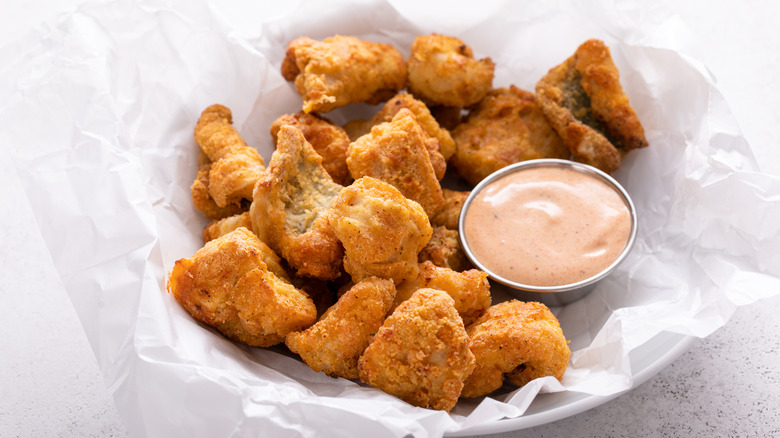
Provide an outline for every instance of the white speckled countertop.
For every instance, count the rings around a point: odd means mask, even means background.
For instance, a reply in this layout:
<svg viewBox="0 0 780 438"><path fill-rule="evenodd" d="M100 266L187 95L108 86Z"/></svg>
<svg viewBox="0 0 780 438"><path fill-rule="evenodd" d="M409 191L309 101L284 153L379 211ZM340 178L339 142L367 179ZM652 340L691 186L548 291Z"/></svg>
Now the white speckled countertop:
<svg viewBox="0 0 780 438"><path fill-rule="evenodd" d="M4 329L0 338L0 437L120 437L128 435L103 381L79 321L55 271L7 152L18 145L0 145L0 197L3 207L0 211L0 302ZM777 359L780 340L780 297L739 308L729 322L711 336L697 341L678 360L645 383L610 402L580 414L556 422L494 437L621 436L780 436L780 363ZM666 1L700 38L702 44L689 53L709 66L765 173L780 176L780 44L776 22L780 12L780 3L767 1L715 2L700 0L684 2ZM6 43L80 1L15 0L6 5L0 20L0 43Z"/></svg>

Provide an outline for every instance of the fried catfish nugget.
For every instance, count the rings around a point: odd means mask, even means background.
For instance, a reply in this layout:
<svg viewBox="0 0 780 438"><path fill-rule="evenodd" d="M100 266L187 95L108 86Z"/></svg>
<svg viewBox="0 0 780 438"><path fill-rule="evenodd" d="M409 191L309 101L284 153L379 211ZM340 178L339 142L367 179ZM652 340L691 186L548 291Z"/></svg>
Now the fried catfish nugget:
<svg viewBox="0 0 780 438"><path fill-rule="evenodd" d="M284 125L291 125L301 130L305 138L322 158L322 164L335 183L346 185L352 180L346 162L346 152L349 145L350 139L344 129L334 124L327 119L311 114L300 112L295 114L289 114L281 116L272 123L270 130L274 143L276 143L279 129Z"/></svg>
<svg viewBox="0 0 780 438"><path fill-rule="evenodd" d="M209 175L211 168L211 162L206 157L206 161L200 165L196 175L196 178L191 186L191 195L194 207L203 213L205 217L213 221L236 215L248 210L250 201L242 199L239 203L233 204L228 204L222 207L218 206L209 193Z"/></svg>
<svg viewBox="0 0 780 438"><path fill-rule="evenodd" d="M470 192L468 191L459 191L443 188L442 191L444 203L437 213L431 219L432 226L442 226L452 230L458 230L460 213L463 205Z"/></svg>
<svg viewBox="0 0 780 438"><path fill-rule="evenodd" d="M473 267L461 245L458 231L441 226L434 226L431 238L426 246L418 255L418 260L420 263L428 261L437 266L447 268L456 271L463 271Z"/></svg>
<svg viewBox="0 0 780 438"><path fill-rule="evenodd" d="M245 227L234 231L208 243L190 258L181 259L176 262L170 274L167 287L169 291L194 318L214 327L230 339L253 346L267 347L282 342L288 333L304 329L316 321L316 310L312 301L303 293L273 273L269 265L278 262L266 257L273 252Z"/></svg>
<svg viewBox="0 0 780 438"><path fill-rule="evenodd" d="M369 120L357 119L347 123L344 127L348 134L350 139L354 140L370 132L372 126L385 122L391 122L396 114L403 109L409 109L414 115L416 120L427 135L438 140L438 144L431 142L429 149L432 163L437 171L437 176L440 180L446 168L446 161L455 153L455 144L448 130L441 127L439 123L425 104L409 93L401 92L387 101L383 107ZM439 176L439 167L442 172Z"/></svg>
<svg viewBox="0 0 780 438"><path fill-rule="evenodd" d="M359 361L359 375L361 380L416 406L448 411L454 407L462 390L463 383L473 370L475 361L469 349L469 339L451 297L445 292L434 289L420 289L394 311L387 319L374 337Z"/></svg>
<svg viewBox="0 0 780 438"><path fill-rule="evenodd" d="M408 87L412 94L420 98L427 103L458 107L470 106L481 100L492 87L495 66L490 57L475 61L472 49L462 41L453 37L436 34L416 37L411 47L411 53L407 62L407 75Z"/></svg>
<svg viewBox="0 0 780 438"><path fill-rule="evenodd" d="M430 239L432 230L425 212L418 203L408 199L395 188L389 184L370 177L361 177L341 191L331 205L330 224L335 234L345 247L344 268L355 282L373 276L394 280L396 285L405 279L413 279L418 275L417 255Z"/></svg>
<svg viewBox="0 0 780 438"><path fill-rule="evenodd" d="M393 185L406 197L420 203L428 216L435 214L443 204L442 190L425 144L428 138L416 120L412 112L402 108L389 123L382 123L373 127L370 133L351 143L347 152L347 164L351 174L356 179L365 176L373 177Z"/></svg>
<svg viewBox="0 0 780 438"><path fill-rule="evenodd" d="M358 379L358 360L368 345L370 339L383 323L392 305L396 291L394 284L391 280L372 277L363 280L351 287L314 325L303 331L288 333L285 342L289 349L300 356L314 371L323 371L330 376L351 379Z"/></svg>
<svg viewBox="0 0 780 438"><path fill-rule="evenodd" d="M533 93L513 86L491 90L487 95L469 114L465 122L457 126L452 133L456 146L456 152L450 162L457 172L474 186L491 173L513 163L538 158L569 158L570 153L559 136L552 127L537 103Z"/></svg>
<svg viewBox="0 0 780 438"><path fill-rule="evenodd" d="M471 341L470 349L476 358L476 367L465 383L462 396L467 397L476 397L487 394L501 387L506 376L514 385L522 386L536 378L550 376L561 379L568 365L570 353L569 347L557 319L544 304L533 302L523 302L512 300L491 306L483 315L466 328Z"/></svg>
<svg viewBox="0 0 780 438"><path fill-rule="evenodd" d="M242 200L251 200L254 186L257 180L264 170L264 160L257 151L247 145L232 125L232 114L229 108L216 104L204 109L196 125L194 132L195 141L211 162L208 172L208 193L218 207L224 207L231 204L241 205Z"/></svg>
<svg viewBox="0 0 780 438"><path fill-rule="evenodd" d="M487 278L487 274L477 269L473 269L462 272L453 271L452 269L436 266L430 260L419 264L420 269L419 274L415 279L405 281L399 285L395 301L395 306L399 305L409 298L416 290L424 288L432 288L444 291L454 299L454 305L465 324L471 323L485 311L491 304L490 286Z"/></svg>
<svg viewBox="0 0 780 438"><path fill-rule="evenodd" d="M327 112L350 103L365 102L371 104L377 104L387 99L404 87L406 78L406 67L402 54L391 45L383 43L364 41L354 37L337 35L325 39L320 42L304 36L289 42L281 69L284 78L295 83L296 89L303 99L303 111L307 113L314 112Z"/></svg>
<svg viewBox="0 0 780 438"><path fill-rule="evenodd" d="M609 48L600 40L592 39L580 45L574 54L563 63L551 69L536 85L536 95L541 108L576 160L596 167L606 172L612 172L620 167L623 156L631 150L647 146L643 128L619 81L619 72L612 59Z"/></svg>
<svg viewBox="0 0 780 438"><path fill-rule="evenodd" d="M343 187L334 183L322 165L322 159L305 139L301 131L292 126L284 125L278 132L277 148L273 154L267 170L257 182L250 211L253 231L275 251L281 255L298 274L325 280L333 280L341 274L343 248L330 227L328 217L328 207Z"/></svg>
<svg viewBox="0 0 780 438"><path fill-rule="evenodd" d="M205 243L218 238L233 231L237 228L244 227L251 231L252 227L249 211L231 216L221 219L212 221L206 226L202 232L202 236Z"/></svg>

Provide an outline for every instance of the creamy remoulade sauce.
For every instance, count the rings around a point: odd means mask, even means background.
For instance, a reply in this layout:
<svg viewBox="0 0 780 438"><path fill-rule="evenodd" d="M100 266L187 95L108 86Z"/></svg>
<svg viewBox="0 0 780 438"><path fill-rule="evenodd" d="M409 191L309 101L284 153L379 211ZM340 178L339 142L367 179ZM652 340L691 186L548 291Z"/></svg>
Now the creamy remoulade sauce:
<svg viewBox="0 0 780 438"><path fill-rule="evenodd" d="M467 243L473 254L485 267L506 280L533 286L559 286L581 281L599 273L617 259L626 246L631 230L631 216L628 208L620 195L603 181L572 169L553 167L540 167L523 169L506 175L488 184L474 198L464 216L464 232Z"/></svg>

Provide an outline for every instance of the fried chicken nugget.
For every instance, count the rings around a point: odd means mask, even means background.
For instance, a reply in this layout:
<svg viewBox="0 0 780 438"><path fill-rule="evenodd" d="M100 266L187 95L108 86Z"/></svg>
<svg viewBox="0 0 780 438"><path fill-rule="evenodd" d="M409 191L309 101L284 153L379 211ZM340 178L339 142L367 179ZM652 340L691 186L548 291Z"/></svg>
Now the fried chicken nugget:
<svg viewBox="0 0 780 438"><path fill-rule="evenodd" d="M600 40L592 39L580 45L573 55L563 63L551 69L536 85L537 99L541 108L576 160L591 165L609 173L619 168L624 155L634 149L647 146L643 128L619 81L619 72L612 59L609 48Z"/></svg>
<svg viewBox="0 0 780 438"><path fill-rule="evenodd" d="M457 230L449 229L443 226L434 226L431 238L428 243L418 255L418 260L420 263L428 261L437 266L451 269L455 271L462 271L474 267L471 263L462 248Z"/></svg>
<svg viewBox="0 0 780 438"><path fill-rule="evenodd" d="M458 230L460 213L463 205L470 192L468 191L459 191L443 188L442 191L444 202L443 206L439 210L434 216L430 218L433 226L442 226L452 230Z"/></svg>
<svg viewBox="0 0 780 438"><path fill-rule="evenodd" d="M248 211L221 219L212 221L202 230L202 236L205 243L218 238L235 230L240 227L245 227L251 231L252 228L250 216Z"/></svg>
<svg viewBox="0 0 780 438"><path fill-rule="evenodd" d="M393 185L406 197L420 203L429 217L435 214L443 204L442 190L431 161L429 153L425 145L426 135L417 122L412 112L407 109L401 109L389 123L382 123L373 127L370 133L351 143L347 151L347 164L351 174L356 179L365 176L373 177Z"/></svg>
<svg viewBox="0 0 780 438"><path fill-rule="evenodd" d="M252 233L245 228L240 228L208 243L190 258L181 259L176 262L170 274L167 289L194 318L214 327L228 338L253 346L267 347L282 342L289 332L301 330L313 324L317 318L314 304L305 294L271 272L270 265L279 261L269 257L273 252Z"/></svg>
<svg viewBox="0 0 780 438"><path fill-rule="evenodd" d="M240 205L243 199L251 200L255 183L264 170L264 160L257 151L247 145L232 125L232 114L229 108L216 104L210 106L203 111L196 125L194 132L195 141L211 162L211 166L208 171L208 192L218 207L225 207L230 204Z"/></svg>
<svg viewBox="0 0 780 438"><path fill-rule="evenodd" d="M372 277L363 280L351 287L314 325L303 331L288 333L285 342L289 349L300 356L314 371L324 371L328 376L358 379L358 360L368 345L370 339L383 323L392 305L396 291L394 284L391 280Z"/></svg>
<svg viewBox="0 0 780 438"><path fill-rule="evenodd" d="M491 306L490 286L487 278L487 274L477 269L473 269L462 272L458 272L451 269L437 266L428 260L419 264L419 275L414 279L405 281L399 285L394 306L398 306L411 297L413 293L419 289L432 288L444 291L454 299L454 305L466 325L472 322Z"/></svg>
<svg viewBox="0 0 780 438"><path fill-rule="evenodd" d="M475 359L469 348L469 340L460 317L454 306L453 299L445 292L435 289L420 289L394 311L386 320L358 362L360 380L416 406L448 411L456 404L465 380L474 369Z"/></svg>
<svg viewBox="0 0 780 438"><path fill-rule="evenodd" d="M372 126L385 122L391 122L396 114L404 108L411 111L422 128L427 135L438 140L438 144L430 141L429 151L431 155L431 160L437 173L437 177L441 179L446 168L446 161L455 153L455 144L448 130L441 127L439 123L425 104L410 94L402 91L387 101L383 107L369 120L358 119L348 122L344 127L352 141L370 132Z"/></svg>
<svg viewBox="0 0 780 438"><path fill-rule="evenodd" d="M345 251L344 268L355 282L373 276L394 280L396 285L405 279L413 279L418 275L417 255L430 239L432 230L425 212L418 203L406 198L394 187L389 184L370 177L361 177L341 191L331 205L330 224L338 239L342 242Z"/></svg>
<svg viewBox="0 0 780 438"><path fill-rule="evenodd" d="M334 124L327 119L311 114L301 112L294 114L289 114L281 116L272 123L270 130L274 143L276 143L279 129L284 125L290 125L300 129L306 139L322 158L322 164L335 183L346 185L352 180L346 162L346 152L350 142L350 138L343 128Z"/></svg>
<svg viewBox="0 0 780 438"><path fill-rule="evenodd" d="M303 99L303 111L307 113L314 112L327 112L350 103L365 102L371 104L377 104L387 99L404 87L406 79L406 68L403 56L399 51L389 44L365 41L349 36L334 35L320 42L307 37L301 37L289 42L281 69L282 75L289 81L294 81L296 89Z"/></svg>
<svg viewBox="0 0 780 438"><path fill-rule="evenodd" d="M508 165L522 161L540 158L568 158L570 153L537 104L533 93L513 86L491 90L469 115L464 123L455 128L452 133L456 143L456 152L450 163L460 175L466 179L470 184L475 185L490 174Z"/></svg>
<svg viewBox="0 0 780 438"><path fill-rule="evenodd" d="M257 181L250 213L253 231L276 252L280 254L299 275L328 280L336 279L342 272L343 248L330 227L328 217L328 207L343 187L332 180L322 165L322 159L305 139L301 131L292 126L284 125L278 132L277 149L273 154L267 170Z"/></svg>
<svg viewBox="0 0 780 438"><path fill-rule="evenodd" d="M250 231L252 227L249 211L243 213L216 221L213 221L203 230L202 235L205 243L218 239L242 227ZM288 282L292 281L287 271L282 265L282 259L269 247L264 243L259 246L262 253L262 260L267 264L267 269L279 278ZM297 288L302 290L308 294L308 291L296 284Z"/></svg>
<svg viewBox="0 0 780 438"><path fill-rule="evenodd" d="M217 220L236 215L248 210L250 202L243 199L238 204L228 204L223 207L218 206L209 193L209 175L211 168L211 162L206 158L206 162L200 165L196 175L196 178L191 186L191 195L194 207L203 213L205 217L211 220Z"/></svg>
<svg viewBox="0 0 780 438"><path fill-rule="evenodd" d="M407 84L410 92L427 103L458 107L466 107L474 104L481 100L492 87L495 66L490 57L475 61L472 49L462 41L454 37L436 34L416 37L411 47L411 53L407 61Z"/></svg>
<svg viewBox="0 0 780 438"><path fill-rule="evenodd" d="M521 386L536 378L550 376L561 379L568 365L570 353L569 347L557 319L547 307L541 303L510 300L491 306L483 315L472 324L467 326L467 331L471 341L470 349L476 358L476 368L466 381L462 393L462 397L478 397L489 393L501 387L506 376L514 385Z"/></svg>

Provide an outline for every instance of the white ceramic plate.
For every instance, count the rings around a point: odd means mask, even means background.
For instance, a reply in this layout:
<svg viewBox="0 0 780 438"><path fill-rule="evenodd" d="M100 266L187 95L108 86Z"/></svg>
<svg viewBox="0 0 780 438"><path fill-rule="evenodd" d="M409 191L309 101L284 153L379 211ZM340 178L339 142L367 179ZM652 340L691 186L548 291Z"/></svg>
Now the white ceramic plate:
<svg viewBox="0 0 780 438"><path fill-rule="evenodd" d="M566 391L568 392L540 394L536 396L524 415L511 419L506 419L493 423L462 430L446 436L465 436L500 433L528 428L560 420L580 413L603 404L625 393L619 393L608 396L602 396ZM697 338L669 332L662 332L640 347L633 350L629 355L633 372L633 388L637 387L654 376L682 355Z"/></svg>

